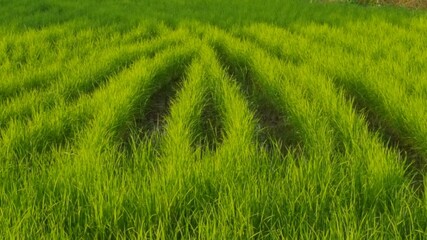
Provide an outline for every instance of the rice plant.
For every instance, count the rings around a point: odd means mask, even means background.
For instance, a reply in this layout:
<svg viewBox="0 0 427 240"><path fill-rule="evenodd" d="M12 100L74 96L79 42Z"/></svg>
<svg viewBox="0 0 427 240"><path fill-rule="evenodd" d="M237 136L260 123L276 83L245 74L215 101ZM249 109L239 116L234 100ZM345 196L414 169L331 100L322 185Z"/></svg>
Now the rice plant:
<svg viewBox="0 0 427 240"><path fill-rule="evenodd" d="M285 1L165 0L129 1L76 1L30 0L0 1L0 174L0 235L6 239L356 239L366 238L397 239L424 239L427 233L426 161L427 75L427 15L422 11L386 6L365 7L354 4L299 0Z"/></svg>

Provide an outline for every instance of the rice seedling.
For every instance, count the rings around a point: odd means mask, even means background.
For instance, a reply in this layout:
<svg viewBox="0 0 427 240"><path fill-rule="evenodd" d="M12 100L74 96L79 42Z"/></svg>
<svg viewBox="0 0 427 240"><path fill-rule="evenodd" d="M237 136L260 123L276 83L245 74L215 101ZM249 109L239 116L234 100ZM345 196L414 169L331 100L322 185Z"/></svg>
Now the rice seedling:
<svg viewBox="0 0 427 240"><path fill-rule="evenodd" d="M388 239L424 239L427 231L427 210L425 161L427 154L426 109L426 17L425 12L391 7L363 7L355 4L323 3L308 0L276 1L175 0L119 1L60 1L0 0L0 184L0 235L7 239L313 239L381 238Z"/></svg>

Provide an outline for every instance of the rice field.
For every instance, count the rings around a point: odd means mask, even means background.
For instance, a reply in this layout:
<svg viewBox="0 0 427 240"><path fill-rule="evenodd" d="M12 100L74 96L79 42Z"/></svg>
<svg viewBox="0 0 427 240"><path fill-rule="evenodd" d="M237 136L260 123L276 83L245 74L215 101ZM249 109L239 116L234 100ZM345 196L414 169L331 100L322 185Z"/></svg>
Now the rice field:
<svg viewBox="0 0 427 240"><path fill-rule="evenodd" d="M260 1L227 2L222 0L162 1L106 1L97 11L90 1L81 3L20 0L12 4L0 0L9 13L1 14L0 39L0 235L7 239L367 239L427 239L427 54L427 15L421 11L336 4L273 1L262 11L251 11L265 5ZM18 18L12 14L34 13ZM291 10L299 12L302 16L294 17Z"/></svg>

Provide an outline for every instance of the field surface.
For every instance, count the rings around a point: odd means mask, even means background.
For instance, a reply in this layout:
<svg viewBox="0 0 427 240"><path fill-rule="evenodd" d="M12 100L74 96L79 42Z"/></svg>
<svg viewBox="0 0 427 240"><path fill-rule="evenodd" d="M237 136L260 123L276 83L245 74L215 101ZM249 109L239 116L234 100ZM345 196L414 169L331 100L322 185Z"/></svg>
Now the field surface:
<svg viewBox="0 0 427 240"><path fill-rule="evenodd" d="M320 3L302 1L148 0L61 1L49 0L0 0L0 235L7 239L427 239L427 234L427 48L427 13L417 10L338 3Z"/></svg>

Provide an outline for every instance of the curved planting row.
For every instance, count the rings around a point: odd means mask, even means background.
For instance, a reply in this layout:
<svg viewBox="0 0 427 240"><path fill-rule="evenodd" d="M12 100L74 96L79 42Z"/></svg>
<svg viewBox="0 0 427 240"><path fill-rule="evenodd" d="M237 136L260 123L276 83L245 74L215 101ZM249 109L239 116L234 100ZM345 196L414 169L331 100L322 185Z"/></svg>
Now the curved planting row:
<svg viewBox="0 0 427 240"><path fill-rule="evenodd" d="M0 47L11 49L0 55L5 60L0 69L0 75L6 79L0 89L0 232L2 236L65 238L156 238L164 239L189 238L235 239L240 238L364 238L369 237L394 238L398 237L421 238L427 226L426 199L421 183L425 173L423 169L407 168L406 158L424 162L427 132L422 118L425 114L423 83L402 81L406 67L393 71L395 78L388 81L389 73L370 68L364 71L369 65L384 66L393 57L400 55L399 51L381 52L378 44L364 47L345 37L342 29L324 29L320 26L289 29L260 24L227 31L198 23L187 23L173 28L160 24L146 24L119 34L113 29L98 30L69 26L70 33L62 32L60 28L44 29L37 33L25 33L20 41L12 44L13 34L0 42ZM34 50L30 42L45 39L45 55ZM76 50L64 49L75 36ZM414 76L421 77L425 71L413 68ZM419 48L424 47L411 35L409 39ZM39 71L38 80L32 79L29 72ZM357 40L378 36L374 31ZM315 34L324 31L331 34L319 38ZM388 144L384 136L392 138L394 144ZM56 54L66 50L62 58ZM362 26L354 26L356 33ZM406 34L401 28L399 36ZM35 60L40 53L41 61Z"/></svg>

